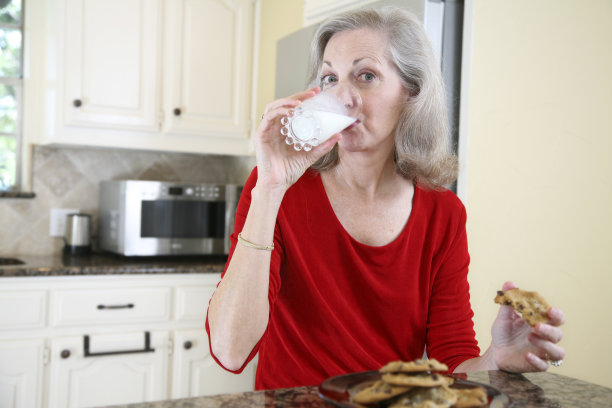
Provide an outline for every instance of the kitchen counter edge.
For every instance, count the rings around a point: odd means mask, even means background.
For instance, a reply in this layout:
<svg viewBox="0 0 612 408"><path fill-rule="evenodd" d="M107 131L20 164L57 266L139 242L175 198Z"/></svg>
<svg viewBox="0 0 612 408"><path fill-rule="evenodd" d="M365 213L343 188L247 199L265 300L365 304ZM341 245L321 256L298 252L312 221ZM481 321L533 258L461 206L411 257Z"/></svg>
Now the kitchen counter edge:
<svg viewBox="0 0 612 408"><path fill-rule="evenodd" d="M78 257L62 256L16 256L25 263L17 265L0 265L0 278L9 277L78 276L89 275L132 275L155 274L187 274L220 273L224 270L226 257L158 257L134 258L109 255L91 255Z"/></svg>

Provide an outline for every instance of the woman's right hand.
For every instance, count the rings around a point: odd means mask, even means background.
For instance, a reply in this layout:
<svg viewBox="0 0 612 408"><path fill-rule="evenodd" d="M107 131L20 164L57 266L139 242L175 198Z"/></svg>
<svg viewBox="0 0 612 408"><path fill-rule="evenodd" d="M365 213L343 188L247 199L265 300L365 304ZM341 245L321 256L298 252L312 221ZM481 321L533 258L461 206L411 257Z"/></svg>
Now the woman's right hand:
<svg viewBox="0 0 612 408"><path fill-rule="evenodd" d="M336 134L325 142L315 147L310 151L295 151L292 146L286 145L285 138L281 133L281 118L287 115L288 111L295 108L303 101L320 93L320 87L315 87L308 90L297 93L289 97L279 99L267 104L260 124L254 136L254 142L258 175L257 185L265 185L268 189L284 192L301 177L310 166L326 153L330 151L340 138L340 134Z"/></svg>

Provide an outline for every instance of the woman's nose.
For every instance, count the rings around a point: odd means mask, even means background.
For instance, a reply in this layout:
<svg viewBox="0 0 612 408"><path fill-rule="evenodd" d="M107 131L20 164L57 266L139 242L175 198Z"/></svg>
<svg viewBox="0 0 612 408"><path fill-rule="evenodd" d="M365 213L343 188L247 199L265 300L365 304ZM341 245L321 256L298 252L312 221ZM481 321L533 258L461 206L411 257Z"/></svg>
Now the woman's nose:
<svg viewBox="0 0 612 408"><path fill-rule="evenodd" d="M341 101L347 111L347 114L350 116L356 117L357 114L361 112L362 104L362 100L360 94L358 90L355 86L348 82L338 82L337 84L325 91L333 94L337 98Z"/></svg>

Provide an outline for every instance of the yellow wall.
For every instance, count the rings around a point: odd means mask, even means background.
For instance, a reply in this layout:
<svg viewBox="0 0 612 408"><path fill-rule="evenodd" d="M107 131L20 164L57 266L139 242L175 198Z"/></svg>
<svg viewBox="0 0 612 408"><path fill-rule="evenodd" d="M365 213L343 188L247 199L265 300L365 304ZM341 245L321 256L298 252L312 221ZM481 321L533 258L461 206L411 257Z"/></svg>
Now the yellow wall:
<svg viewBox="0 0 612 408"><path fill-rule="evenodd" d="M301 28L302 28L303 12L303 0L261 0L261 21L258 74L257 115L259 119L265 108L266 104L274 100L274 90L276 66L276 44L277 40Z"/></svg>
<svg viewBox="0 0 612 408"><path fill-rule="evenodd" d="M483 348L489 344L491 324L498 310L492 299L505 280L512 280L520 287L538 291L567 314L563 344L567 352L564 366L552 371L612 387L612 319L607 302L612 284L612 95L612 2L608 0L473 0L473 38L467 176L468 234L472 259L470 276L477 334Z"/></svg>

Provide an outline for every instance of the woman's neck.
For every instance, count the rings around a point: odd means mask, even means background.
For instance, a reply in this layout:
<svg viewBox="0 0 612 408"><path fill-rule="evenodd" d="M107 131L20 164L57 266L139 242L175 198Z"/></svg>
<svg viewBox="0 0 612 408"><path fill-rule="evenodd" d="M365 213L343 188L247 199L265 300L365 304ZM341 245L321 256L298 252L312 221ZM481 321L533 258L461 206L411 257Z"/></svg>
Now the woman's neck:
<svg viewBox="0 0 612 408"><path fill-rule="evenodd" d="M404 178L396 172L393 157L393 151L383 155L377 155L354 153L339 152L340 156L338 165L329 171L326 176L332 179L335 185L342 190L350 190L367 198L374 198L378 195L387 193L392 190L399 179Z"/></svg>

